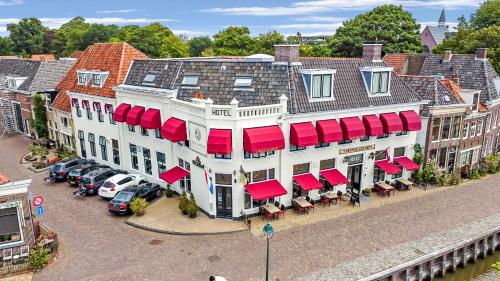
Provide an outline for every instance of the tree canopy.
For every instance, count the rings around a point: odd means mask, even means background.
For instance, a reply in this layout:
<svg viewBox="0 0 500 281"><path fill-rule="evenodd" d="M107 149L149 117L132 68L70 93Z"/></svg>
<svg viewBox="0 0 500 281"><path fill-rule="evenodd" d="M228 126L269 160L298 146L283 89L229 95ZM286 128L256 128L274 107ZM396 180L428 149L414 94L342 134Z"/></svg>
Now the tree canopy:
<svg viewBox="0 0 500 281"><path fill-rule="evenodd" d="M214 35L213 51L215 55L226 55L243 56L252 54L254 47L255 43L255 39L250 34L249 28L244 26L240 27L235 26L231 26L227 28Z"/></svg>
<svg viewBox="0 0 500 281"><path fill-rule="evenodd" d="M471 26L476 29L484 28L491 26L500 26L500 0L485 0L481 5L476 12L472 15L471 20Z"/></svg>
<svg viewBox="0 0 500 281"><path fill-rule="evenodd" d="M202 56L203 51L204 51L212 47L212 39L208 36L202 36L198 37L194 37L192 38L188 41L189 49L189 55L192 57L197 57Z"/></svg>
<svg viewBox="0 0 500 281"><path fill-rule="evenodd" d="M375 8L368 12L357 16L353 19L344 22L342 26L338 28L334 36L328 41L333 55L350 57L362 55L362 44L369 42L376 42L383 43L383 50L388 53L410 53L421 52L423 48L420 38L420 26L412 16L411 13L407 12L400 7L392 5L384 5Z"/></svg>
<svg viewBox="0 0 500 281"><path fill-rule="evenodd" d="M0 37L0 55L11 55L15 54L13 48L13 44L10 38L11 37Z"/></svg>
<svg viewBox="0 0 500 281"><path fill-rule="evenodd" d="M271 55L275 54L274 53L274 45L280 44L284 44L285 42L284 36L276 31L272 31L270 32L258 35L255 39L255 42L254 53L261 53Z"/></svg>
<svg viewBox="0 0 500 281"><path fill-rule="evenodd" d="M40 20L36 18L25 18L15 24L8 24L7 29L10 33L10 38L12 42L13 46L13 50L18 53L22 54L26 56L32 54L42 53L44 50L45 41L44 40L44 34L48 31L47 27L43 26Z"/></svg>

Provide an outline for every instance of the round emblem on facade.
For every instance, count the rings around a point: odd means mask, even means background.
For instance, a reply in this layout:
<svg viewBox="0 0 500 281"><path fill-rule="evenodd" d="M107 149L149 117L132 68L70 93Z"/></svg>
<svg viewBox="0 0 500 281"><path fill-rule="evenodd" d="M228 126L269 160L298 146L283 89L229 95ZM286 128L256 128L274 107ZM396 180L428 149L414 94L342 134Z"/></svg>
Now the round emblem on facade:
<svg viewBox="0 0 500 281"><path fill-rule="evenodd" d="M195 130L195 137L197 141L201 141L201 132L197 127Z"/></svg>

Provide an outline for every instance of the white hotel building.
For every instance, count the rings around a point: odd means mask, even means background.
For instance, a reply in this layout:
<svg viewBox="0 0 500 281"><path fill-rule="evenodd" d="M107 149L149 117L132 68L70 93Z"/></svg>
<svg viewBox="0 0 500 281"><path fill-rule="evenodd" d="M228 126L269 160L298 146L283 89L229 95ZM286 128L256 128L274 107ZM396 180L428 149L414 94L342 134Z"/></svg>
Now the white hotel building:
<svg viewBox="0 0 500 281"><path fill-rule="evenodd" d="M193 193L200 208L211 217L240 218L242 213L256 214L263 202L276 200L289 207L293 198L306 195L316 201L325 190L344 191L349 187L359 194L366 188L371 188L377 182L410 177L410 170L418 169L410 159L422 124L418 115L420 106L426 103L381 60L381 45L365 45L363 58L299 58L297 45L276 46L276 57L257 55L239 59L211 58L148 60L133 61L124 84L114 87L116 99L69 92L72 104L87 107L93 110L101 109L105 122L87 118L85 112L78 117L76 106L72 108L75 130L85 136L84 145L86 157L108 165L144 175L148 180L165 185L167 180L178 194L183 191ZM94 156L89 156L88 133L94 134ZM77 140L77 152L82 156L82 150Z"/></svg>

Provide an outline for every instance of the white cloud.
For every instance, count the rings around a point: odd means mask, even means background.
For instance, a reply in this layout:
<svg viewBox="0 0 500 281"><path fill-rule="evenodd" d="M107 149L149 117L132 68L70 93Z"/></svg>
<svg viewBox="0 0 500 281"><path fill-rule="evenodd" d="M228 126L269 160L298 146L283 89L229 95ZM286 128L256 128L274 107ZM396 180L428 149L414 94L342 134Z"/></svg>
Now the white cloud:
<svg viewBox="0 0 500 281"><path fill-rule="evenodd" d="M25 2L22 0L0 0L0 6L10 6L23 4Z"/></svg>
<svg viewBox="0 0 500 281"><path fill-rule="evenodd" d="M193 37L200 36L208 35L208 33L199 31L189 30L172 30L172 32L176 35L183 35L189 38Z"/></svg>
<svg viewBox="0 0 500 281"><path fill-rule="evenodd" d="M104 14L119 13L129 13L139 11L136 9L121 9L119 10L110 10L96 11L96 13Z"/></svg>
<svg viewBox="0 0 500 281"><path fill-rule="evenodd" d="M310 17L295 18L293 19L297 21L310 22L340 22L346 20L346 18L340 17L332 17L314 16L308 16Z"/></svg>
<svg viewBox="0 0 500 281"><path fill-rule="evenodd" d="M321 23L309 23L305 24L291 24L273 25L272 28L279 29L297 29L295 30L304 29L309 29L324 30L322 29L329 30L335 30L343 24L341 23L327 23L329 24Z"/></svg>

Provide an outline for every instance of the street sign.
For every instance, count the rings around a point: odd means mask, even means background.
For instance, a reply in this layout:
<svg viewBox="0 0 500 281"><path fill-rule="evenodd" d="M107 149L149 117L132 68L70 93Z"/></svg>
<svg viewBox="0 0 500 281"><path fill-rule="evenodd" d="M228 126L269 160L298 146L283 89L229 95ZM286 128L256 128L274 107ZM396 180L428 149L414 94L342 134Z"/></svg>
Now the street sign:
<svg viewBox="0 0 500 281"><path fill-rule="evenodd" d="M38 206L37 209L37 213L40 217L41 216L44 214L44 206Z"/></svg>
<svg viewBox="0 0 500 281"><path fill-rule="evenodd" d="M41 206L42 205L44 200L43 200L42 196L35 196L33 199L33 205L37 207Z"/></svg>

